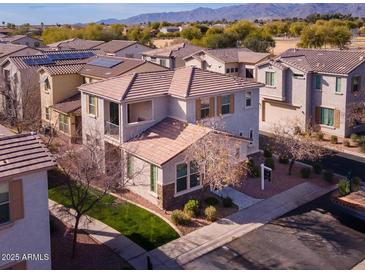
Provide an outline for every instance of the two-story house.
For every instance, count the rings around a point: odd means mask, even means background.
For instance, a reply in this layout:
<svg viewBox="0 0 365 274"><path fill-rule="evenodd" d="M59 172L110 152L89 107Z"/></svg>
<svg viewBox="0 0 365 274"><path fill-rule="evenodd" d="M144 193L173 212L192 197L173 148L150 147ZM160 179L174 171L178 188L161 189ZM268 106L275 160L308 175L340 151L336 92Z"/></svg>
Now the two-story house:
<svg viewBox="0 0 365 274"><path fill-rule="evenodd" d="M230 75L239 76L245 78L249 78L256 79L256 70L255 65L265 60L269 59L270 55L269 53L262 53L254 52L249 49L245 48L223 48L221 49L203 49L192 54L184 58L185 66L194 66L202 69Z"/></svg>
<svg viewBox="0 0 365 274"><path fill-rule="evenodd" d="M290 49L274 59L258 64L258 75L257 80L266 84L260 91L260 129L264 131L271 131L274 124L282 123L293 124L293 120L300 124L303 130L312 129L331 135L335 135L347 138L351 133L365 130L365 121L361 119L354 121L352 113L363 109L353 109L365 102L365 80L363 76L365 72L365 52L357 50L315 49Z"/></svg>
<svg viewBox="0 0 365 274"><path fill-rule="evenodd" d="M55 166L55 163L51 155L36 135L30 133L15 135L4 132L1 126L0 131L1 135L0 140L0 155L1 159L0 164L0 249L2 256L0 263L0 270L13 269L27 269L32 270L51 269L51 256L50 235L48 201L48 187L47 170Z"/></svg>
<svg viewBox="0 0 365 274"><path fill-rule="evenodd" d="M41 99L40 88L41 82L39 78L38 69L44 66L56 66L61 65L86 63L87 59L95 55L94 51L61 51L43 52L37 55L17 56L11 56L5 59L0 65L0 69L6 81L6 88L3 93L4 100L2 100L4 103L1 110L5 115L15 115L15 113L20 117L24 117L33 122L39 119L41 114L40 110Z"/></svg>
<svg viewBox="0 0 365 274"><path fill-rule="evenodd" d="M136 169L143 170L129 188L140 195L162 208L170 208L175 204L196 194L203 188L191 163L184 162L184 153L188 147L213 130L208 126L210 121L214 121L215 129L231 134L233 139L242 141L239 153L242 160L258 151L259 88L263 85L253 81L203 70L192 67L184 67L171 71L151 72L127 74L123 76L80 86L83 130L83 141L87 142L93 138L97 138L100 146L104 146L105 151L113 147L121 148L122 154L127 153L128 173L132 173Z"/></svg>
<svg viewBox="0 0 365 274"><path fill-rule="evenodd" d="M158 65L139 59L126 58L113 56L96 56L88 59L82 60L78 63L68 64L50 65L42 67L38 70L41 84L40 88L41 100L41 113L42 125L46 128L52 129L57 131L59 136L66 137L64 139L73 143L81 141L82 122L81 117L81 109L80 94L78 90L79 86L85 83L95 82L133 72L155 71L168 70Z"/></svg>
<svg viewBox="0 0 365 274"><path fill-rule="evenodd" d="M191 45L186 43L181 43L162 48L160 48L148 51L142 53L142 59L155 63L159 64L170 69L173 69L185 66L184 58L200 50L205 49L198 46Z"/></svg>
<svg viewBox="0 0 365 274"><path fill-rule="evenodd" d="M122 40L112 40L108 42L107 42L96 47L95 48L95 49L99 49L101 53L103 53L107 55L111 55L130 58L136 58L141 59L142 53L151 50L151 48L144 45L136 41Z"/></svg>

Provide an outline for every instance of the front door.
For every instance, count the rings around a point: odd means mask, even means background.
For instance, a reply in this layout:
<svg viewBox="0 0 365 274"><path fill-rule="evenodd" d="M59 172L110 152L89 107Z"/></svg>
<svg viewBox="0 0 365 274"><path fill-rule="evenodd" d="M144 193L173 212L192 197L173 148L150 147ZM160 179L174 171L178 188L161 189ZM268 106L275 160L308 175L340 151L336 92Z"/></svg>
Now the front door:
<svg viewBox="0 0 365 274"><path fill-rule="evenodd" d="M111 102L110 103L110 121L112 124L119 125L119 105L115 103Z"/></svg>

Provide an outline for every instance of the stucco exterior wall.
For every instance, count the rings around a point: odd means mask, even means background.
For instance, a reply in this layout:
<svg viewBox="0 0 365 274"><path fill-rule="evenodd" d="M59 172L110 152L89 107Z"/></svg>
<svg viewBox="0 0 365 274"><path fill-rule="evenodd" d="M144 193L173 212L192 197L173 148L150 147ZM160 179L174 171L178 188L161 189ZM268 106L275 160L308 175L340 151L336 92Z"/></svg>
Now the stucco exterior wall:
<svg viewBox="0 0 365 274"><path fill-rule="evenodd" d="M33 260L27 261L27 269L51 269L51 258L50 235L49 221L48 202L47 172L44 171L22 176L23 184L24 210L24 218L17 221L11 226L1 229L0 227L0 253L15 254L48 254L50 260ZM0 267L10 263L10 261L4 261L0 260Z"/></svg>
<svg viewBox="0 0 365 274"><path fill-rule="evenodd" d="M151 50L152 49L148 47L138 43L133 45L132 45L115 53L116 56L141 59L142 55L143 52Z"/></svg>
<svg viewBox="0 0 365 274"><path fill-rule="evenodd" d="M165 60L165 67L171 69L173 69L175 65L174 62L175 61L171 58L165 57L160 57L152 58L149 56L143 56L142 54L142 59L150 62L155 63L159 65L163 65L161 64L161 60Z"/></svg>

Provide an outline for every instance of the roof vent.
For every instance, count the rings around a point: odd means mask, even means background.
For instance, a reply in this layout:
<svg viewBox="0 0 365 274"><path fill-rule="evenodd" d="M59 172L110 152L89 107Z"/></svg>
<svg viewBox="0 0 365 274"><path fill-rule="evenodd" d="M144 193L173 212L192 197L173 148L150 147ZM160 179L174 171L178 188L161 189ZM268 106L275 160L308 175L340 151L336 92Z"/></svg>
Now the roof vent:
<svg viewBox="0 0 365 274"><path fill-rule="evenodd" d="M359 59L361 62L364 58L364 56L360 56Z"/></svg>

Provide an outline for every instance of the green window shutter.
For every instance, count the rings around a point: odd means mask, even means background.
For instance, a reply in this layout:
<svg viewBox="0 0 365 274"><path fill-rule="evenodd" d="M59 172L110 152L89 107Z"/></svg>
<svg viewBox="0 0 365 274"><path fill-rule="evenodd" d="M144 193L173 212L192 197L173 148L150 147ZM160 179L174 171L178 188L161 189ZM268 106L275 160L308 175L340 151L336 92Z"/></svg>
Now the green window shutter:
<svg viewBox="0 0 365 274"><path fill-rule="evenodd" d="M150 189L152 192L156 192L157 178L157 166L156 166L152 164L150 166Z"/></svg>
<svg viewBox="0 0 365 274"><path fill-rule="evenodd" d="M316 89L320 90L321 89L322 79L321 75L316 75L315 78L315 85Z"/></svg>
<svg viewBox="0 0 365 274"><path fill-rule="evenodd" d="M338 92L341 92L341 78L340 77L336 77L336 90L334 91Z"/></svg>

